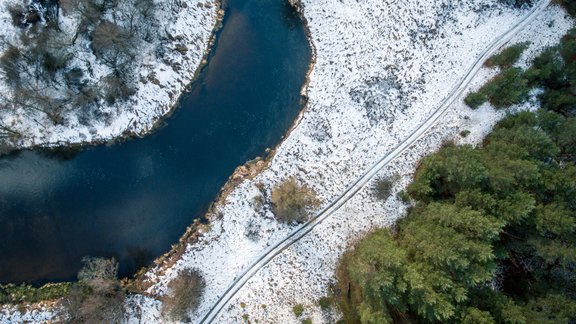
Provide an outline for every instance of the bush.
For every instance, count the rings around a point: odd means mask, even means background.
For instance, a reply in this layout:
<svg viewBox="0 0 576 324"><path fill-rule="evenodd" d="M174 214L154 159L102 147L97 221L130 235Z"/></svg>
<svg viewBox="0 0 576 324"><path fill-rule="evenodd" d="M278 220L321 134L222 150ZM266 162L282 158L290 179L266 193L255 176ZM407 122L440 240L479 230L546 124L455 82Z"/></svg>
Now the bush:
<svg viewBox="0 0 576 324"><path fill-rule="evenodd" d="M328 310L331 306L333 301L331 297L323 297L319 299L318 303L322 310L324 311Z"/></svg>
<svg viewBox="0 0 576 324"><path fill-rule="evenodd" d="M304 185L299 185L294 177L290 177L280 184L273 188L271 197L274 214L278 221L289 223L294 222L302 223L308 219L310 209L319 207L320 202L316 197L315 192L311 189Z"/></svg>
<svg viewBox="0 0 576 324"><path fill-rule="evenodd" d="M568 34L563 37L561 42L556 46L549 48L533 60L533 66L526 73L531 86L538 87L544 90L539 96L542 108L560 113L566 116L572 116L576 115L576 101L573 90L576 85L576 80L573 76L576 68L576 29L572 29Z"/></svg>
<svg viewBox="0 0 576 324"><path fill-rule="evenodd" d="M78 274L78 280L85 283L90 284L101 281L108 281L115 280L117 275L118 267L118 262L113 258L109 259L88 257L83 259L82 261L84 265Z"/></svg>
<svg viewBox="0 0 576 324"><path fill-rule="evenodd" d="M398 192L397 196L402 202L406 204L410 203L411 199L409 195L406 191L402 190L403 191Z"/></svg>
<svg viewBox="0 0 576 324"><path fill-rule="evenodd" d="M21 51L15 46L9 45L5 51L0 58L0 70L2 73L2 75L7 83L13 86L18 86L22 83L21 77L21 73L24 69L20 61L23 55Z"/></svg>
<svg viewBox="0 0 576 324"><path fill-rule="evenodd" d="M570 15L575 16L576 14L576 2L572 0L559 0L560 3Z"/></svg>
<svg viewBox="0 0 576 324"><path fill-rule="evenodd" d="M26 9L21 5L12 4L7 6L7 9L12 19L12 22L13 26L21 28L25 28L27 26L26 19Z"/></svg>
<svg viewBox="0 0 576 324"><path fill-rule="evenodd" d="M303 314L304 310L304 306L302 304L298 304L293 307L293 312L296 317L299 317Z"/></svg>
<svg viewBox="0 0 576 324"><path fill-rule="evenodd" d="M497 66L501 68L508 68L512 66L520 57L524 50L528 48L529 44L528 42L522 42L524 43L519 43L508 47L503 50L499 53L492 56L485 62L485 66L489 67L493 67Z"/></svg>
<svg viewBox="0 0 576 324"><path fill-rule="evenodd" d="M374 195L379 199L383 201L387 200L391 193L394 184L394 180L391 178L386 177L382 177L382 178L377 179L375 185L374 183L373 191Z"/></svg>
<svg viewBox="0 0 576 324"><path fill-rule="evenodd" d="M168 286L170 292L168 296L164 298L163 310L162 311L164 315L175 321L184 321L188 320L188 313L195 310L198 306L205 287L205 281L197 271L190 269L179 272L178 276L171 281Z"/></svg>
<svg viewBox="0 0 576 324"><path fill-rule="evenodd" d="M135 89L134 89L121 78L115 75L111 74L104 78L104 83L102 88L104 91L104 98L108 104L112 104L126 100L135 93Z"/></svg>
<svg viewBox="0 0 576 324"><path fill-rule="evenodd" d="M124 300L126 295L117 278L118 264L115 259L93 258L83 258L84 265L78 275L79 282L72 286L67 296L63 299L62 303L67 316L67 322L74 323L120 323L124 314Z"/></svg>
<svg viewBox="0 0 576 324"><path fill-rule="evenodd" d="M11 284L0 285L0 304L36 303L43 301L56 300L67 295L72 287L72 283L68 282L62 283L50 283L37 288L27 284L23 284L19 285Z"/></svg>
<svg viewBox="0 0 576 324"><path fill-rule="evenodd" d="M496 108L502 108L521 103L527 99L529 94L530 89L521 69L517 68L510 68L505 70L487 83L479 91L486 96L491 104Z"/></svg>
<svg viewBox="0 0 576 324"><path fill-rule="evenodd" d="M92 48L96 56L111 62L113 66L123 54L124 55L130 57L134 54L131 53L133 47L131 43L132 41L127 31L123 28L111 22L105 21L98 25L92 33Z"/></svg>
<svg viewBox="0 0 576 324"><path fill-rule="evenodd" d="M476 109L487 101L487 97L483 93L477 92L471 92L465 97L464 101L470 108L475 109Z"/></svg>

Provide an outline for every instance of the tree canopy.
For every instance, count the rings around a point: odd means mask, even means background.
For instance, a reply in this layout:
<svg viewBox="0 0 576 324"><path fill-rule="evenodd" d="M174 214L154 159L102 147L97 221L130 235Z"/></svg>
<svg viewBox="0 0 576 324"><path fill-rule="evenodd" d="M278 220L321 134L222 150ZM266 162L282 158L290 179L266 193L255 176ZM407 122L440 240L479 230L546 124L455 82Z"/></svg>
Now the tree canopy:
<svg viewBox="0 0 576 324"><path fill-rule="evenodd" d="M399 222L397 232L386 229L376 231L363 240L343 261L343 280L349 284L347 296L341 299L348 320L367 323L400 322L407 319L419 322L499 323L503 322L526 323L536 321L543 323L567 323L575 318L576 220L576 170L574 148L562 144L563 128L576 126L576 118L563 116L553 111L522 112L509 117L497 125L482 147L448 145L423 160L408 191L417 202L407 217Z"/></svg>

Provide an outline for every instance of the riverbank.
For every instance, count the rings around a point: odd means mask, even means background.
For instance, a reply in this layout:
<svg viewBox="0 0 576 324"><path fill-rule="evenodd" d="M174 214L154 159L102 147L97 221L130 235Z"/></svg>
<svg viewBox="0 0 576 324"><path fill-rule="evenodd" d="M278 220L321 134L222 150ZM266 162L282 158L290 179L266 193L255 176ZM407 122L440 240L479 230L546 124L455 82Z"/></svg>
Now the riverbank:
<svg viewBox="0 0 576 324"><path fill-rule="evenodd" d="M285 250L252 277L222 310L214 322L240 321L244 315L260 322L278 322L297 323L306 318L311 318L313 323L326 323L335 322L340 314L333 308L324 311L319 304L319 299L334 294L334 273L339 258L347 247L374 228L392 225L398 218L403 216L407 207L395 194L404 189L411 179L420 159L427 154L437 149L446 141L474 144L479 144L491 128L506 112L493 110L488 104L474 112L462 103L463 95L459 96L437 123L407 149L388 163L373 179L399 175L390 198L383 202L374 197L372 189L374 181L370 182L334 214L300 241ZM431 57L445 56L448 62L441 59L433 64L433 69L424 75L427 81L420 97L409 104L408 111L414 112L413 117L419 118L437 107L440 100L452 89L453 85L468 68L463 59L474 59L474 54L482 50L481 45L476 48L466 47L466 42L472 42L475 36L485 36L485 42L490 41L498 36L498 30L502 31L513 25L525 11L501 11L497 7L481 13L476 21L464 12L455 17L456 21L475 21L479 24L470 28L455 29L442 38L448 45L444 51L431 50ZM543 48L556 42L574 23L559 7L551 6L530 23L528 28L513 38L510 43L530 41L531 45L521 58L518 66L523 66ZM380 147L387 144L393 147L395 143L367 137L364 143L355 144L365 148L355 156L361 161L363 155L371 157L378 156L373 150L385 154L387 150ZM497 70L481 69L467 88L474 91L496 74ZM331 6L305 6L305 13L312 16L312 26L320 20L326 24L322 28L328 28L329 24L316 17L324 14L323 9ZM394 121L391 130L413 130L418 120L397 125ZM293 307L297 304L302 304L305 312L299 317L294 316ZM320 67L322 49L330 48L317 43ZM531 109L535 103L531 103L514 109ZM312 34L319 38L318 34L326 35L331 33L321 30ZM322 179L318 177L312 181L306 181L310 186ZM478 32L490 25L501 27ZM354 165L357 160L350 158L347 163ZM349 18L346 10L342 8L341 14ZM459 135L463 131L470 131L468 136ZM362 61L351 59L351 65ZM317 80L325 85L327 79ZM323 185L314 189L322 190ZM352 152L359 150L353 146Z"/></svg>
<svg viewBox="0 0 576 324"><path fill-rule="evenodd" d="M287 236L296 228L276 223L269 205L271 187L292 174L314 189L326 205L341 193L350 182L414 131L450 93L486 46L519 21L529 11L506 7L493 0L456 5L438 1L423 5L416 1L401 4L368 2L364 4L323 1L302 1L303 8L317 52L317 63L310 77L308 106L300 123L279 147L270 167L254 178L240 183L216 209L219 216L211 222L210 230L202 235L197 243L188 246L181 258L159 275L153 270L146 275L152 285L148 292L154 295L164 295L167 283L182 269L195 268L204 276L207 285L202 303L194 316L200 320L236 278L270 246ZM291 310L296 303L305 304L305 316L311 316L314 322L329 321L316 303L319 298L329 293L336 261L349 243L372 228L392 224L407 208L394 196L375 210L369 184L330 219L316 228L300 242L286 250L259 272L222 311L216 322L241 321L243 316L267 322L298 322ZM420 158L438 147L447 139L477 143L503 114L484 106L475 112L455 103L441 121L410 148L397 157L375 178L397 173L402 176L394 191L405 186ZM535 51L555 42L572 23L558 8L553 7L531 24L532 28L512 41L532 40L533 44L522 59L527 60ZM133 315L140 313L148 319L159 317L159 302L143 297L133 297ZM494 75L494 71L481 70L470 87L476 87ZM470 135L464 139L457 134L462 130L470 130ZM260 208L254 201L260 199L266 203Z"/></svg>
<svg viewBox="0 0 576 324"><path fill-rule="evenodd" d="M9 136L2 136L1 148L5 151L24 148L57 147L76 145L93 145L148 134L161 124L161 120L170 115L181 96L205 64L208 53L214 42L213 36L220 25L224 14L219 0L209 0L173 7L167 3L158 4L156 18L163 23L162 28L167 36L162 45L165 51L161 56L152 52L158 43L146 44L137 57L138 67L135 73L139 79L136 83L135 93L125 101L98 107L100 119L87 121L73 111L62 113L62 120L56 123L46 114L36 110L21 108L0 112L0 125L10 128ZM93 54L86 52L85 43L74 43L76 55L70 66L86 64L93 68L92 78L98 78L104 68L96 62ZM17 28L13 25L9 10L3 10L0 14L0 29L3 35L18 35ZM76 25L75 16L59 15L60 24L63 29ZM0 3L5 7L14 2L11 0L2 0ZM0 81L0 90L7 92L7 85ZM6 39L7 43L19 40Z"/></svg>

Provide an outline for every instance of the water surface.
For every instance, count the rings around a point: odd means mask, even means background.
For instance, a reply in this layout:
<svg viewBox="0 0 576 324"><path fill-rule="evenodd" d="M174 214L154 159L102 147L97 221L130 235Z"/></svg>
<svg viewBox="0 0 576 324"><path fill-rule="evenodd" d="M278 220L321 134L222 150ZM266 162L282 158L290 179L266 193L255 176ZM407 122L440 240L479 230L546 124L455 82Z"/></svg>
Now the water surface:
<svg viewBox="0 0 576 324"><path fill-rule="evenodd" d="M310 60L310 52L301 22L285 0L230 0L225 4L227 13L207 66L173 115L160 130L142 139L131 140L118 145L93 147L66 159L26 150L0 160L0 282L30 282L37 283L74 279L84 256L113 256L121 260L121 275L128 275L169 249L195 219L201 217L235 167L262 154L266 148L276 145L295 119L300 109L300 92Z"/></svg>

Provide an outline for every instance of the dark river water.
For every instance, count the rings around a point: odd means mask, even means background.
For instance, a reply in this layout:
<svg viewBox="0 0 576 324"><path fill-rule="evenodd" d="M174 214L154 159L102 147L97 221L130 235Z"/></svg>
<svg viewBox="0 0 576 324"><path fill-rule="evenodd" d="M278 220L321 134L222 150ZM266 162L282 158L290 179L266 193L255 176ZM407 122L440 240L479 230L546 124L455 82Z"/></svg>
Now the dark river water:
<svg viewBox="0 0 576 324"><path fill-rule="evenodd" d="M84 256L116 257L121 262L121 275L128 275L171 248L192 221L202 216L236 166L263 154L266 148L276 146L300 111L300 92L310 60L310 52L302 24L297 15L284 0L229 0L223 27L220 31L207 66L182 100L174 115L156 132L142 139L136 139L111 146L92 147L65 159L56 155L25 151L0 159L0 282L25 282L38 283L74 279Z"/></svg>

